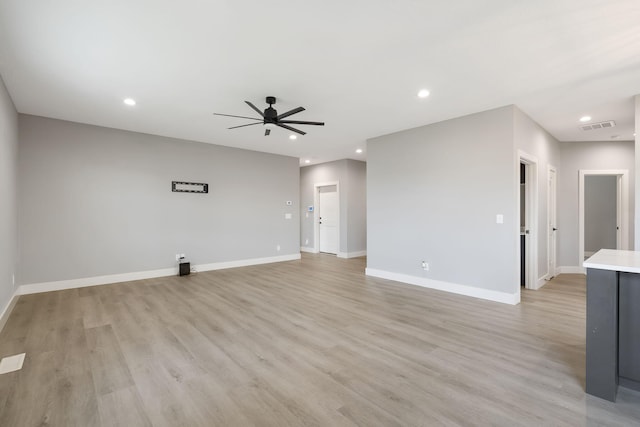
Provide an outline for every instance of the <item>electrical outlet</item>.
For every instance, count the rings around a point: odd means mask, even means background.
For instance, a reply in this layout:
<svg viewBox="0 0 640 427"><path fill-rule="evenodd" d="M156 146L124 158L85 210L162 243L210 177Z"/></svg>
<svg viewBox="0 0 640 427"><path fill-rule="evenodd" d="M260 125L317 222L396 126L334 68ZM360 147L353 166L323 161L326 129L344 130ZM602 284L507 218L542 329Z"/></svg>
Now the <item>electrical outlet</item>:
<svg viewBox="0 0 640 427"><path fill-rule="evenodd" d="M425 262L427 261L422 261L422 269L426 271L429 271L429 263Z"/></svg>
<svg viewBox="0 0 640 427"><path fill-rule="evenodd" d="M280 245L277 245L276 249L278 250L276 251L280 251L281 248Z"/></svg>
<svg viewBox="0 0 640 427"><path fill-rule="evenodd" d="M309 239L307 239L309 238L305 239L305 245L308 245L309 243Z"/></svg>
<svg viewBox="0 0 640 427"><path fill-rule="evenodd" d="M177 262L180 261L180 254L175 254L175 257Z"/></svg>

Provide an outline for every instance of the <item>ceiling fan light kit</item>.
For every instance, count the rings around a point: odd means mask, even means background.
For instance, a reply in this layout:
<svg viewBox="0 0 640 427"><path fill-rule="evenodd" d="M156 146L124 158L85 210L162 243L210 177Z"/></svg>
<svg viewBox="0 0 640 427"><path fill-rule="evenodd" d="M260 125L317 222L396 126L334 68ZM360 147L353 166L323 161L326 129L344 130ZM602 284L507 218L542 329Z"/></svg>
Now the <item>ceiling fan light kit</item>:
<svg viewBox="0 0 640 427"><path fill-rule="evenodd" d="M306 110L302 107L298 107L294 109L278 115L277 111L272 107L276 102L276 98L272 96L266 96L266 102L270 106L262 111L249 101L245 101L246 104L261 116L261 118L214 113L214 115L255 120L256 122L231 127L227 129L233 129L260 124L265 125L265 136L269 135L273 127L277 126L302 135L307 133L290 126L291 124L302 125L309 125L324 126L324 122L289 120L282 119Z"/></svg>

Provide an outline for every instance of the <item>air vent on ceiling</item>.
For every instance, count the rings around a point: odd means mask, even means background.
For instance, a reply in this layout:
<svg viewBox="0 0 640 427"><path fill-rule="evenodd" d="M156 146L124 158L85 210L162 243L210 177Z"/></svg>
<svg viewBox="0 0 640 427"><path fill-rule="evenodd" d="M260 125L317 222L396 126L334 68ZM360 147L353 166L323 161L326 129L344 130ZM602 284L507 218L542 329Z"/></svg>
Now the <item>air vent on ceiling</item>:
<svg viewBox="0 0 640 427"><path fill-rule="evenodd" d="M587 131L599 129L605 129L612 128L616 126L615 121L611 120L607 121L589 124L579 126L583 131Z"/></svg>

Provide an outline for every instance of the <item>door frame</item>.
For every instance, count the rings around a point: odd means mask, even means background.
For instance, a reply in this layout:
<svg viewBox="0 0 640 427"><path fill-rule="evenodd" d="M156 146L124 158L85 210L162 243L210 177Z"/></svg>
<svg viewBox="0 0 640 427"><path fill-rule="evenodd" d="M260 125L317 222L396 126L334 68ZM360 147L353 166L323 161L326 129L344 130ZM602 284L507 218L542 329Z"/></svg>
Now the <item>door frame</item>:
<svg viewBox="0 0 640 427"><path fill-rule="evenodd" d="M538 207L538 158L518 149L518 156L516 166L519 172L521 163L525 163L525 190L526 204L528 207L526 214L526 222L528 225L528 240L525 236L525 289L537 290L539 288L537 279L538 267L538 220L539 216ZM518 251L517 264L519 269L521 256L520 247L520 225L518 220L516 224L518 244ZM518 196L517 205L517 218L520 218L520 201ZM519 195L520 178L518 172L516 181ZM518 290L520 290L520 275L518 275Z"/></svg>
<svg viewBox="0 0 640 427"><path fill-rule="evenodd" d="M331 182L314 183L314 253L319 253L320 249L319 234L320 236L319 225L319 195L321 187L332 186L336 186L337 197L338 201L338 217L337 222L338 244L338 254L341 253L341 214L340 191L339 181L329 181Z"/></svg>
<svg viewBox="0 0 640 427"><path fill-rule="evenodd" d="M557 261L557 179L558 175L557 170L554 166L548 164L547 176L548 174L547 203L547 251L548 265L547 280L549 280L557 275L558 272ZM553 184L552 185L551 176L552 172L554 176Z"/></svg>
<svg viewBox="0 0 640 427"><path fill-rule="evenodd" d="M585 218L585 180L586 176L600 175L617 177L617 195L616 199L617 209L617 230L616 237L618 249L629 250L628 232L629 228L629 170L624 169L616 170L585 170L581 169L579 172L579 240L578 255L579 265L583 272L587 270L583 267L584 257L584 242L585 238L584 234Z"/></svg>

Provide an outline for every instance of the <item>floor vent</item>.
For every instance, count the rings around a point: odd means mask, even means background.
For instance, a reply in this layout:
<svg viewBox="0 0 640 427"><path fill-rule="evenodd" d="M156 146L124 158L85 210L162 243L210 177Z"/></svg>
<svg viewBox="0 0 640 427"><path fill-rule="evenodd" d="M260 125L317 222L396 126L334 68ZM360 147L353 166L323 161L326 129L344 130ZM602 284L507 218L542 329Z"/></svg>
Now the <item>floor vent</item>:
<svg viewBox="0 0 640 427"><path fill-rule="evenodd" d="M587 131L599 129L605 129L612 128L616 126L615 121L611 120L607 121L589 124L579 126L583 131Z"/></svg>

